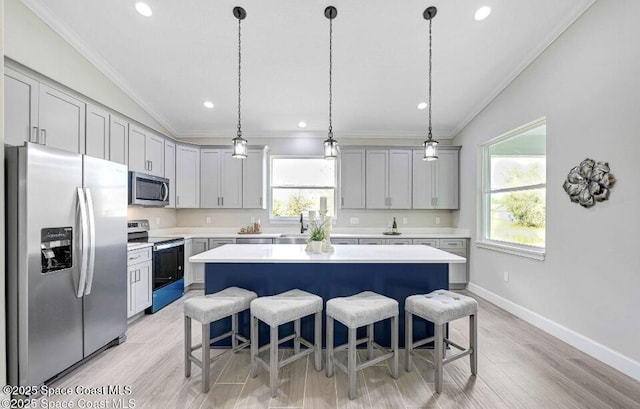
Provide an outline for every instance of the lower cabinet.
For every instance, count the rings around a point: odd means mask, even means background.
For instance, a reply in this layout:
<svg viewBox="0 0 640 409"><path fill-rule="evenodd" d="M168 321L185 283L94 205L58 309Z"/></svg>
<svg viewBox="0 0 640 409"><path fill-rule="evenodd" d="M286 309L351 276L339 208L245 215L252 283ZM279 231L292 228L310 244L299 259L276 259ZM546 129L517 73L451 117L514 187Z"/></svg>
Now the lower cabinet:
<svg viewBox="0 0 640 409"><path fill-rule="evenodd" d="M355 245L359 244L357 238L331 238L330 240L332 245Z"/></svg>
<svg viewBox="0 0 640 409"><path fill-rule="evenodd" d="M150 246L149 248L134 250L128 252L128 275L127 304L127 319L143 311L152 305L152 261L151 254L152 250Z"/></svg>
<svg viewBox="0 0 640 409"><path fill-rule="evenodd" d="M467 239L459 239L413 239L413 244L431 246L450 253L467 258L467 263L461 264L450 264L449 271L449 283L451 289L465 289L468 282L468 273L469 259Z"/></svg>

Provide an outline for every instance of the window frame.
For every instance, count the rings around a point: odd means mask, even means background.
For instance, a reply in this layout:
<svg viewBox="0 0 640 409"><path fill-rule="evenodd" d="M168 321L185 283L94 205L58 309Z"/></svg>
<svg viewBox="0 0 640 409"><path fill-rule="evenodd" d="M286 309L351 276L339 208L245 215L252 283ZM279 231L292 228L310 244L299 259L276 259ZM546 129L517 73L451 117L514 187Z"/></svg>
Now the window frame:
<svg viewBox="0 0 640 409"><path fill-rule="evenodd" d="M533 259L543 261L546 255L546 230L547 213L546 192L547 182L540 184L520 186L515 188L504 188L491 190L491 166L489 150L493 145L518 136L531 130L546 125L546 116L519 127L492 139L479 146L478 155L478 193L476 246L482 248ZM536 189L545 188L545 247L538 247L511 242L489 239L490 229L491 206L490 201L491 193L504 193ZM547 157L545 150L545 162Z"/></svg>
<svg viewBox="0 0 640 409"><path fill-rule="evenodd" d="M273 216L273 189L304 189L321 190L334 189L334 214L332 217L332 224L336 223L338 213L337 198L339 191L339 164L338 159L334 160L335 164L334 173L334 186L274 186L272 182L273 178L273 169L274 171L273 161L279 159L320 159L329 160L320 155L284 155L270 155L269 160L268 195L269 198L267 207L269 222L273 224L295 224L299 223L299 216Z"/></svg>

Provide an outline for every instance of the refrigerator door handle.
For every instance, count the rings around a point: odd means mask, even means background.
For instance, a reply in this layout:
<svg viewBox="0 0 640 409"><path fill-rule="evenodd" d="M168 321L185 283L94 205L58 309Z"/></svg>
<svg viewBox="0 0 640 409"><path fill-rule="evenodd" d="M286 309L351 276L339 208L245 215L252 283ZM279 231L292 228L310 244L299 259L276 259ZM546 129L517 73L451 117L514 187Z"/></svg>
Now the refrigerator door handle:
<svg viewBox="0 0 640 409"><path fill-rule="evenodd" d="M80 275L77 293L76 292L77 298L81 298L83 296L85 287L87 271L89 242L88 226L86 204L83 188L79 187L77 188L78 202L81 219L82 238L81 243L81 256Z"/></svg>
<svg viewBox="0 0 640 409"><path fill-rule="evenodd" d="M85 295L89 295L91 292L95 269L95 217L92 196L90 188L85 188L85 192L87 204L88 213L89 229L89 257L88 274L86 282L86 286Z"/></svg>

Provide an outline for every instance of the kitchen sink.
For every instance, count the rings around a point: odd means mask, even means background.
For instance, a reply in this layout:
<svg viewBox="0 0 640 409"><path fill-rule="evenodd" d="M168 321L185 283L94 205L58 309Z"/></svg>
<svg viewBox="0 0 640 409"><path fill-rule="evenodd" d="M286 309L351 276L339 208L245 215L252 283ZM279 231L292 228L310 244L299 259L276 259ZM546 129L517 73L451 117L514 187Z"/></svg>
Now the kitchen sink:
<svg viewBox="0 0 640 409"><path fill-rule="evenodd" d="M280 236L277 240L278 245L279 244L305 244L307 243L308 235L306 234L295 233L293 234L284 234Z"/></svg>

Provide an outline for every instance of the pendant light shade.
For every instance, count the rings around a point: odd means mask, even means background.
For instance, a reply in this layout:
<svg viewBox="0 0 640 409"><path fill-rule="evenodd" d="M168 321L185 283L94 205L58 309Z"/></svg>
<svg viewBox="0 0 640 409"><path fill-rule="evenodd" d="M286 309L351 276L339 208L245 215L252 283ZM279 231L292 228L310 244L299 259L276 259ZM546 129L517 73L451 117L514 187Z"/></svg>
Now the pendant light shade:
<svg viewBox="0 0 640 409"><path fill-rule="evenodd" d="M238 19L238 112L237 135L232 141L233 145L232 158L243 159L247 158L247 141L242 137L241 122L241 22L246 16L246 11L241 7L234 7L233 14Z"/></svg>
<svg viewBox="0 0 640 409"><path fill-rule="evenodd" d="M324 155L325 159L336 159L338 154L338 142L333 138L332 123L332 21L337 15L337 8L330 6L325 9L324 14L327 19L329 19L329 92L329 117L328 138L324 142Z"/></svg>
<svg viewBox="0 0 640 409"><path fill-rule="evenodd" d="M424 151L424 155L423 160L428 161L438 160L438 141L434 140L432 134L432 20L437 13L437 8L432 6L426 9L423 14L424 18L429 21L429 76L428 80L429 84L428 95L428 109L429 107L428 116L428 139L423 143Z"/></svg>

